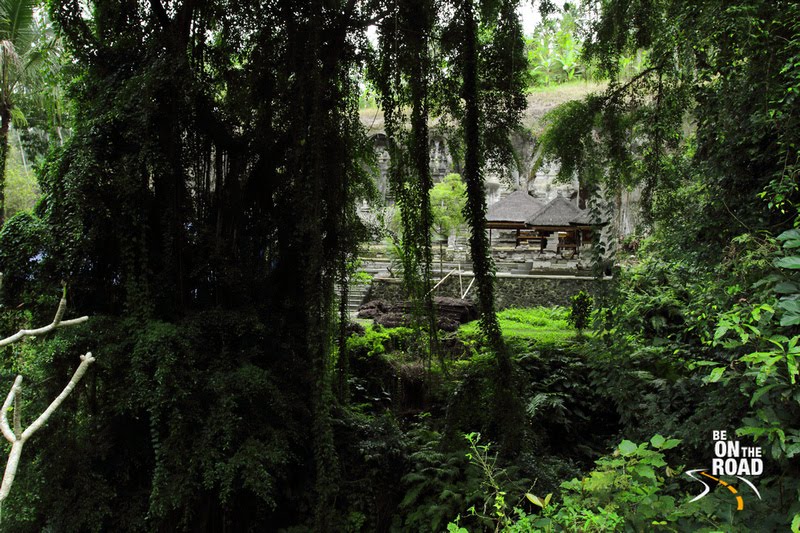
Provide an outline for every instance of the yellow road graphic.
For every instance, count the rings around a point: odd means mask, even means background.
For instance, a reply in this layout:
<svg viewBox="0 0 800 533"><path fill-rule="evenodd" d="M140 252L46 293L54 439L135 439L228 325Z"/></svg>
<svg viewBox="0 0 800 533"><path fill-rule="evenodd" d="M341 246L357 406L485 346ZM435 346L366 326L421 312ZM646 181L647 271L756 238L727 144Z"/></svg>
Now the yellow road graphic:
<svg viewBox="0 0 800 533"><path fill-rule="evenodd" d="M720 479L714 477L710 475L705 472L700 472L700 474L717 482L725 487L735 495L737 502L737 511L741 511L744 507L743 498L740 496L735 488L726 482Z"/></svg>

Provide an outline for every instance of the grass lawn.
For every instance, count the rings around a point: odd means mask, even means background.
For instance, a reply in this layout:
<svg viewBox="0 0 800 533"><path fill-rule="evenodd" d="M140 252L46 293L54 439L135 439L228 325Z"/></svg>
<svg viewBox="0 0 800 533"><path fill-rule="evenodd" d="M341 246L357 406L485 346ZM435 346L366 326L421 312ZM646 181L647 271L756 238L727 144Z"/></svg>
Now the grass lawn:
<svg viewBox="0 0 800 533"><path fill-rule="evenodd" d="M548 346L555 347L576 342L577 332L567 321L568 309L563 307L538 307L536 308L513 308L504 310L497 313L503 335L508 344L519 348L530 347L538 349ZM369 353L382 353L396 348L377 348L378 344L382 346L388 337L397 333L401 339L405 335L399 331L410 332L407 328L380 328L374 331L372 319L353 319L366 328L366 335L350 341L354 348L363 344L368 347ZM457 334L463 342L474 342L480 338L478 320L461 325ZM584 336L591 336L592 331L585 331Z"/></svg>
<svg viewBox="0 0 800 533"><path fill-rule="evenodd" d="M568 309L561 307L536 307L538 308L518 309L514 308L501 311L497 314L503 335L508 341L533 341L537 344L561 344L574 341L576 337L576 331L567 321ZM462 339L476 339L479 335L479 329L478 320L460 326L459 333Z"/></svg>

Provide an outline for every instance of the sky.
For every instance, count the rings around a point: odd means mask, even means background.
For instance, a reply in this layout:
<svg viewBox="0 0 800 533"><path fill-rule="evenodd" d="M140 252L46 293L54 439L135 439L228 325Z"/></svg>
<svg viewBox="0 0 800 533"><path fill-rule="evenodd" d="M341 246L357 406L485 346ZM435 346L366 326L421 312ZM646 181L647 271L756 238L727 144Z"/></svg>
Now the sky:
<svg viewBox="0 0 800 533"><path fill-rule="evenodd" d="M523 0L518 8L518 12L521 18L523 29L525 35L531 35L535 27L541 20L541 16L539 10L539 2L532 0ZM368 28L368 37L373 44L377 42L376 30L374 26ZM566 0L552 0L554 5L560 10L563 6Z"/></svg>
<svg viewBox="0 0 800 533"><path fill-rule="evenodd" d="M542 20L539 11L538 6L534 6L532 1L525 1L527 2L522 2L518 8L518 12L520 15L525 36L526 35L530 35L533 31L536 25Z"/></svg>
<svg viewBox="0 0 800 533"><path fill-rule="evenodd" d="M535 27L541 20L539 9L539 2L535 2L531 0L523 0L518 8L518 13L520 14L523 27L524 35L531 35ZM554 0L553 3L558 9L562 9L566 0Z"/></svg>

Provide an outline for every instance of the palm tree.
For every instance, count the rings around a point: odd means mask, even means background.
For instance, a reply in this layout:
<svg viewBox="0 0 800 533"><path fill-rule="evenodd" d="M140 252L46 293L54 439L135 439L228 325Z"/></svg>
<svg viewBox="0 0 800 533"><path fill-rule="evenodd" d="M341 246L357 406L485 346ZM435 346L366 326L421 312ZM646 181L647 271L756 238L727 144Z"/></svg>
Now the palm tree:
<svg viewBox="0 0 800 533"><path fill-rule="evenodd" d="M17 92L24 83L34 58L33 45L36 33L34 25L34 6L37 2L30 0L0 0L0 227L4 221L5 209L5 176L9 130L13 118L21 116L15 106L15 97Z"/></svg>

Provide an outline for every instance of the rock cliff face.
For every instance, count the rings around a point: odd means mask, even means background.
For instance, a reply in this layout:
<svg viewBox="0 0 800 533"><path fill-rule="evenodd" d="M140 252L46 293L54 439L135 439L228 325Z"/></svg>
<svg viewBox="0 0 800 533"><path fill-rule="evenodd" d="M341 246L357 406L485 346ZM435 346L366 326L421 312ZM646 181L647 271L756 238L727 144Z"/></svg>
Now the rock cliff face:
<svg viewBox="0 0 800 533"><path fill-rule="evenodd" d="M558 165L554 163L540 165L536 169L536 142L532 135L515 135L513 142L521 167L502 173L490 170L486 172L487 205L490 206L512 192L521 189L526 190L534 197L548 201L559 195L573 199L583 208L590 199L585 197L576 179L568 183L557 182ZM607 199L614 202L616 207L614 218L610 223L619 235L624 236L634 232L639 220L639 206L640 194L638 190L624 191L616 197ZM434 182L440 182L448 173L460 173L459 165L452 158L447 148L446 138L432 133L430 145L430 161ZM390 159L384 134L380 132L373 135L373 140L377 154L379 172L375 177L377 188L382 198L388 205L392 205L393 201L388 182L388 174Z"/></svg>
<svg viewBox="0 0 800 533"><path fill-rule="evenodd" d="M539 157L536 136L541 133L545 114L561 104L570 100L581 98L592 92L602 89L601 85L580 83L531 94L528 99L528 107L523 118L524 131L514 135L512 141L519 163L518 168L500 172L489 169L486 173L487 206L490 206L515 190L527 190L532 196L548 201L559 195L573 199L583 208L589 199L583 196L577 180L567 183L557 183L558 164L536 164ZM393 201L388 183L389 156L386 137L383 131L383 118L379 110L367 110L362 113L362 121L368 129L376 149L379 172L375 177L377 188L386 204L392 205ZM639 191L633 190L607 199L615 204L614 218L609 225L621 236L633 233L639 221ZM448 173L460 173L460 166L449 153L445 137L436 132L436 123L431 123L430 153L431 171L435 182L440 182Z"/></svg>

